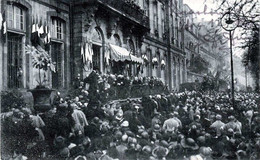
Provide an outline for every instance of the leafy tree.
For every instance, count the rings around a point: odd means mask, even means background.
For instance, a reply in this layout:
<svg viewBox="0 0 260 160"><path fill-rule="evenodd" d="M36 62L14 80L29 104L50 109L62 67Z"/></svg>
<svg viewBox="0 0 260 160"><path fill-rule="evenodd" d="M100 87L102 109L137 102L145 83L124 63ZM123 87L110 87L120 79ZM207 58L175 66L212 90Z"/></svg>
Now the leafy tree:
<svg viewBox="0 0 260 160"><path fill-rule="evenodd" d="M260 63L259 38L259 28L254 28L250 31L254 32L252 33L252 37L246 42L246 44L242 47L247 49L243 56L243 60L242 61L245 67L247 67L251 73L254 78L256 87L255 88L255 89L258 93L260 88L259 89L260 71Z"/></svg>

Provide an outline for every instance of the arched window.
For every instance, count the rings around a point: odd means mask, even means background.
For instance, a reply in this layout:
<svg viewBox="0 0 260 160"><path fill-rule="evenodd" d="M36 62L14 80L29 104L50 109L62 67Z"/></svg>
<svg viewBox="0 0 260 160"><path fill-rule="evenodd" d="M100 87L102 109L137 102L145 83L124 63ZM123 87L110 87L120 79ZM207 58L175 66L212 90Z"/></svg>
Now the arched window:
<svg viewBox="0 0 260 160"><path fill-rule="evenodd" d="M134 55L135 55L135 49L134 44L132 40L129 40L129 52Z"/></svg>
<svg viewBox="0 0 260 160"><path fill-rule="evenodd" d="M92 44L93 52L92 62L93 64L93 69L102 72L103 66L104 65L100 62L103 62L104 56L102 51L103 47L103 39L102 32L97 28L96 27L93 31L92 35L92 39L93 45Z"/></svg>

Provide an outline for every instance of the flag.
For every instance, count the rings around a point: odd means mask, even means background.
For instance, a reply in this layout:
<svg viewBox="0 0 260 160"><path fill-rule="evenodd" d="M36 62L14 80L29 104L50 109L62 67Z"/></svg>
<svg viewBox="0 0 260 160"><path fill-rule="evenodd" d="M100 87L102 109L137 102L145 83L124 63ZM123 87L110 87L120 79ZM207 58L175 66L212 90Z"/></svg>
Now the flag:
<svg viewBox="0 0 260 160"><path fill-rule="evenodd" d="M107 48L105 52L105 61L108 66L109 64L110 54L110 50Z"/></svg>
<svg viewBox="0 0 260 160"><path fill-rule="evenodd" d="M85 60L84 45L82 43L81 46L81 54L83 62L84 65L86 63Z"/></svg>
<svg viewBox="0 0 260 160"><path fill-rule="evenodd" d="M41 35L42 34L44 34L44 28L42 24L39 28L38 33L39 38Z"/></svg>
<svg viewBox="0 0 260 160"><path fill-rule="evenodd" d="M5 35L7 31L6 22L5 20L3 23L3 34Z"/></svg>
<svg viewBox="0 0 260 160"><path fill-rule="evenodd" d="M5 13L4 11L2 15L1 13L1 19L0 22L1 24L0 31L2 28L2 32L4 36L7 32L7 29L5 17ZM5 39L3 36L4 40L5 40Z"/></svg>
<svg viewBox="0 0 260 160"><path fill-rule="evenodd" d="M39 21L37 27L38 25L38 35L40 38L41 34L44 34L44 26L42 22L42 20L40 20L40 23ZM39 26L40 26L40 27L39 28Z"/></svg>
<svg viewBox="0 0 260 160"><path fill-rule="evenodd" d="M44 43L47 44L48 42L48 26L46 24L44 27L44 34L45 32L44 36L45 35L44 39Z"/></svg>
<svg viewBox="0 0 260 160"><path fill-rule="evenodd" d="M89 48L88 43L85 43L85 53L84 51L85 55L84 53L85 57L85 62L88 62L89 60L89 54L90 56L89 52Z"/></svg>
<svg viewBox="0 0 260 160"><path fill-rule="evenodd" d="M89 55L89 60L91 64L92 62L92 58L93 54L92 43L88 43L88 47Z"/></svg>
<svg viewBox="0 0 260 160"><path fill-rule="evenodd" d="M36 24L34 17L32 17L32 32L30 33L32 33L36 32L36 26L35 22Z"/></svg>
<svg viewBox="0 0 260 160"><path fill-rule="evenodd" d="M2 13L0 13L0 14L0 30L2 27L3 20Z"/></svg>

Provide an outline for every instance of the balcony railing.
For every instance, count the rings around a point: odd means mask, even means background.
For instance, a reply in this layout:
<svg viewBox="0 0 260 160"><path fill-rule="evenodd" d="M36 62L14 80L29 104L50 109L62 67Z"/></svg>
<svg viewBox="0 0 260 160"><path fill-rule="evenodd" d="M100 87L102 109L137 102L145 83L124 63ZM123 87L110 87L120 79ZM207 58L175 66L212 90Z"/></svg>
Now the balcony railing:
<svg viewBox="0 0 260 160"><path fill-rule="evenodd" d="M127 17L135 21L143 26L147 28L149 28L149 20L147 16L145 14L145 10L141 9L140 6L139 6L131 1L125 0L97 0L100 2L104 5L110 7L111 7L120 12L126 17Z"/></svg>

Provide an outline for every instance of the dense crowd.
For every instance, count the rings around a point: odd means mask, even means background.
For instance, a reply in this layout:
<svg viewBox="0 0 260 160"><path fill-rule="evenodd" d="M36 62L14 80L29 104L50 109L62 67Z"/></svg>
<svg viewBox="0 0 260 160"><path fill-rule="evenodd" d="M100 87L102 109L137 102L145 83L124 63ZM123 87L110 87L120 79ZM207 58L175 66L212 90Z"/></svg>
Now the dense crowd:
<svg viewBox="0 0 260 160"><path fill-rule="evenodd" d="M152 94L167 93L168 89L167 85L164 84L161 79L160 79L156 77L140 77L126 76L119 74L98 74L100 73L96 71L92 71L89 76L82 81L78 75L78 77L75 81L75 86L78 91L76 94L77 95L81 94L82 89L88 90L89 96L88 94L88 99L100 100L100 101L104 103L110 100L117 99L125 99L130 97L132 98L136 97L140 97L144 95Z"/></svg>
<svg viewBox="0 0 260 160"><path fill-rule="evenodd" d="M232 107L230 98L228 94L224 92L215 92L211 94L202 93L197 91L187 91L179 93L160 94L144 96L139 98L132 98L102 102L103 96L100 96L92 77L84 80L89 86L87 92L82 82L79 86L81 91L78 96L74 96L60 97L59 92L54 100L54 108L43 113L37 113L27 108L15 109L6 113L1 113L2 129L2 153L2 159L35 159L39 158L46 159L94 159L108 160L119 159L125 160L140 159L138 160L183 159L199 160L206 159L260 159L260 123L259 106L260 98L259 94L253 93L236 93L235 97L236 103Z"/></svg>

